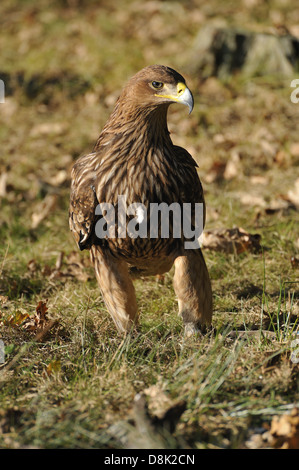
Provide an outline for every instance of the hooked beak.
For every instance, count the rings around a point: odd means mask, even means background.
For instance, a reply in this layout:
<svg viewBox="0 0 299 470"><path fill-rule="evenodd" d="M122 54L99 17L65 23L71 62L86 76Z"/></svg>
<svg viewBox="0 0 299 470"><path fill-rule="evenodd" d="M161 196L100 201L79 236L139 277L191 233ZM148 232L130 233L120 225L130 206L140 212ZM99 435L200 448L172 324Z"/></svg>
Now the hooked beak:
<svg viewBox="0 0 299 470"><path fill-rule="evenodd" d="M177 85L177 93L178 97L177 98L177 102L178 102L187 106L188 106L190 115L192 111L194 106L194 101L193 96L191 92L187 86L184 83L180 82Z"/></svg>
<svg viewBox="0 0 299 470"><path fill-rule="evenodd" d="M181 82L178 82L176 90L176 94L158 94L154 95L157 96L161 98L164 98L171 101L180 103L185 105L188 106L189 110L189 114L192 112L194 105L193 95L185 83Z"/></svg>

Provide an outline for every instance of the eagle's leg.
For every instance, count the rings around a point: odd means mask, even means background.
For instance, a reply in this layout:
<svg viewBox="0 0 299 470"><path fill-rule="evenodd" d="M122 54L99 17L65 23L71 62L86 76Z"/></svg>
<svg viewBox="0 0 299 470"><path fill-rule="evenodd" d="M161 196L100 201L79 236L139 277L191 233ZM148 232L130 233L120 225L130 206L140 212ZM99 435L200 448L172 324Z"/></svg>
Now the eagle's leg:
<svg viewBox="0 0 299 470"><path fill-rule="evenodd" d="M212 315L212 292L210 278L203 255L200 249L188 249L175 259L175 272L173 281L175 292L178 298L179 314L182 318L185 326L185 334L188 336L198 331L204 330L206 326L211 325Z"/></svg>
<svg viewBox="0 0 299 470"><path fill-rule="evenodd" d="M110 254L108 250L103 250L98 246L92 246L91 251L91 259L94 266L97 280L104 300L107 308L117 328L120 333L125 333L131 330L133 326L137 323L137 307L135 291L132 280L129 275L127 264L123 261L117 259Z"/></svg>

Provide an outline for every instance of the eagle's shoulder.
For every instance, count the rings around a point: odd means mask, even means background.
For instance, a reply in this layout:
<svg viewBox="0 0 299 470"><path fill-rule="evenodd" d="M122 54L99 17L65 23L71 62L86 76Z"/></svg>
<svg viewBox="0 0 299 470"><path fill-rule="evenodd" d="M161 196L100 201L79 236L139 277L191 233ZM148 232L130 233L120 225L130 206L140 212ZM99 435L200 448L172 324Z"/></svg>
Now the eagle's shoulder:
<svg viewBox="0 0 299 470"><path fill-rule="evenodd" d="M71 177L70 208L69 206L69 222L70 228L78 245L81 250L89 248L92 242L94 234L94 227L96 220L95 210L98 203L95 190L94 181L94 170L96 153L80 156L72 168Z"/></svg>

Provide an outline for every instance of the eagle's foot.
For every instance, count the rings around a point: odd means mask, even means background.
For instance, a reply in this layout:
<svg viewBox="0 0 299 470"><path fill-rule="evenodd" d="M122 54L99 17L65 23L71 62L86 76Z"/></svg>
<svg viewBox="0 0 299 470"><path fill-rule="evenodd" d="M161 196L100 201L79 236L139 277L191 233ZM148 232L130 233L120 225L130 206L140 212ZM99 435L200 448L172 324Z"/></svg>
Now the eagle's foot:
<svg viewBox="0 0 299 470"><path fill-rule="evenodd" d="M209 330L209 328L205 325L203 325L198 322L194 323L195 322L188 322L184 323L184 325L185 329L184 330L184 336L187 338L194 336L196 336L199 338L206 334Z"/></svg>

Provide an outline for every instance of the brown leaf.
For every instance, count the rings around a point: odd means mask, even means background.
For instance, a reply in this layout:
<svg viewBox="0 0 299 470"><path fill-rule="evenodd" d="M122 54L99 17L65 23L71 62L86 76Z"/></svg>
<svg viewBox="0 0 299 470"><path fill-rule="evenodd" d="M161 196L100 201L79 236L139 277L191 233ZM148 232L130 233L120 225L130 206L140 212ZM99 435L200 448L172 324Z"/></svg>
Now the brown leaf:
<svg viewBox="0 0 299 470"><path fill-rule="evenodd" d="M50 123L52 122L49 122L45 123L41 123L37 124L31 129L30 134L33 137L41 137L49 135L60 135L64 133L67 129L68 125L66 122L58 122Z"/></svg>
<svg viewBox="0 0 299 470"><path fill-rule="evenodd" d="M32 271L32 273L37 271L39 267L38 262L37 264L36 260L33 259L31 260L27 263L27 268L31 273Z"/></svg>
<svg viewBox="0 0 299 470"><path fill-rule="evenodd" d="M212 165L206 176L205 175L205 180L207 183L211 183L223 180L226 167L226 163L221 161L214 161Z"/></svg>
<svg viewBox="0 0 299 470"><path fill-rule="evenodd" d="M55 266L56 269L59 270L61 269L63 259L64 255L64 252L60 252L58 255Z"/></svg>
<svg viewBox="0 0 299 470"><path fill-rule="evenodd" d="M164 284L165 280L165 275L163 274L157 274L155 278L157 283Z"/></svg>
<svg viewBox="0 0 299 470"><path fill-rule="evenodd" d="M266 202L264 198L262 196L254 195L247 193L240 193L240 194L239 198L241 203L248 206L256 206L261 208L265 208L266 206Z"/></svg>
<svg viewBox="0 0 299 470"><path fill-rule="evenodd" d="M242 171L240 163L240 158L239 154L236 150L232 151L232 152L230 157L226 164L226 166L223 175L224 179L229 180L241 175Z"/></svg>
<svg viewBox="0 0 299 470"><path fill-rule="evenodd" d="M299 142L296 142L290 145L290 151L291 155L295 157L299 157Z"/></svg>
<svg viewBox="0 0 299 470"><path fill-rule="evenodd" d="M299 178L297 178L295 182L294 188L288 191L287 196L291 203L293 203L298 209L299 207Z"/></svg>
<svg viewBox="0 0 299 470"><path fill-rule="evenodd" d="M61 368L61 363L59 359L58 360L54 360L50 362L46 368L46 372L47 376L49 376L56 373L60 372Z"/></svg>
<svg viewBox="0 0 299 470"><path fill-rule="evenodd" d="M6 296L0 295L0 303L4 304L5 303L8 301L8 297Z"/></svg>
<svg viewBox="0 0 299 470"><path fill-rule="evenodd" d="M42 324L46 322L47 320L46 316L48 309L46 303L41 301L37 304L36 311L37 323L41 323Z"/></svg>
<svg viewBox="0 0 299 470"><path fill-rule="evenodd" d="M202 240L202 246L207 249L229 253L235 253L239 254L246 251L257 252L261 250L260 241L262 237L258 234L250 234L240 227L240 228L227 229L223 229L205 230L202 235L201 242Z"/></svg>
<svg viewBox="0 0 299 470"><path fill-rule="evenodd" d="M31 227L33 229L37 228L40 223L52 212L55 207L57 199L57 195L53 194L48 194L42 202L40 203L31 217L32 218Z"/></svg>
<svg viewBox="0 0 299 470"><path fill-rule="evenodd" d="M1 321L5 326L17 327L25 323L28 318L30 318L28 313L24 313L18 310L7 318L2 318Z"/></svg>
<svg viewBox="0 0 299 470"><path fill-rule="evenodd" d="M143 393L147 396L149 401L148 403L149 411L155 416L160 417L164 416L165 412L173 403L169 396L164 392L162 385L156 384L144 390Z"/></svg>

